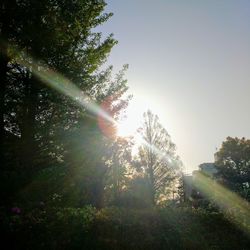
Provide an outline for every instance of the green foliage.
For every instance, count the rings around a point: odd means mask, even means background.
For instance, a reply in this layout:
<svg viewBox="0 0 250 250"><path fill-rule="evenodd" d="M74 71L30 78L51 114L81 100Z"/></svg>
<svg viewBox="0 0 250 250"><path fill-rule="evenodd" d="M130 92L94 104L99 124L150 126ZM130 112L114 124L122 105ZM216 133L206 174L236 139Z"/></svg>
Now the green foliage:
<svg viewBox="0 0 250 250"><path fill-rule="evenodd" d="M80 209L70 208L58 209L60 208L39 208L29 211L21 210L21 215L12 215L8 216L1 214L1 219L4 223L0 226L5 235L6 243L9 239L8 246L12 249L63 249L83 249L88 246L90 240L89 231L91 228L95 217L96 211L93 207L89 206Z"/></svg>
<svg viewBox="0 0 250 250"><path fill-rule="evenodd" d="M131 171L132 153L132 141L128 138L117 137L111 144L109 148L109 152L106 159L107 170L106 183L105 187L106 191L106 201L109 205L111 201L114 204L118 204L122 194L127 186L129 180L129 176L131 176L130 169Z"/></svg>
<svg viewBox="0 0 250 250"><path fill-rule="evenodd" d="M64 95L51 87L47 81L53 81L59 87L66 82L67 87L71 82L78 95L83 94L87 97L87 102L92 101L101 106L107 114L116 119L121 111L127 106L128 99L122 97L127 90L126 81L123 76L127 66L112 78L112 66L99 71L100 66L104 63L112 48L117 42L112 35L104 37L94 29L108 20L113 14L103 12L106 4L103 0L52 1L48 0L34 1L9 1L1 2L0 33L1 38L0 65L1 92L0 101L0 145L1 171L0 182L3 187L0 194L2 205L16 201L17 197L25 202L36 202L40 200L50 202L54 193L61 197L60 201L62 206L82 206L88 204L101 206L103 197L104 181L106 170L104 159L111 139L98 127L100 118L90 113L85 107L76 103L77 96L68 97L69 87L65 89ZM8 188L10 180L15 182Z"/></svg>
<svg viewBox="0 0 250 250"><path fill-rule="evenodd" d="M3 211L0 212L1 222L1 230L9 246L13 249L112 249L248 249L250 239L231 224L221 213L210 213L202 209L194 210L187 208L139 209L124 209L113 207L102 209L98 211L90 206L80 208L38 208L30 211L21 209L21 214L9 214Z"/></svg>
<svg viewBox="0 0 250 250"><path fill-rule="evenodd" d="M119 198L115 204L113 204L118 206L118 205L122 207L133 208L139 209L152 208L152 203L150 193L150 186L148 182L148 179L144 177L139 175L140 176L132 176L134 177L128 179L126 185L126 189L122 191Z"/></svg>
<svg viewBox="0 0 250 250"><path fill-rule="evenodd" d="M222 142L222 146L215 156L216 158L215 164L217 169L219 171L217 175L221 182L232 190L240 194L243 198L250 199L250 140L243 138L241 139L237 138L227 137L226 141Z"/></svg>

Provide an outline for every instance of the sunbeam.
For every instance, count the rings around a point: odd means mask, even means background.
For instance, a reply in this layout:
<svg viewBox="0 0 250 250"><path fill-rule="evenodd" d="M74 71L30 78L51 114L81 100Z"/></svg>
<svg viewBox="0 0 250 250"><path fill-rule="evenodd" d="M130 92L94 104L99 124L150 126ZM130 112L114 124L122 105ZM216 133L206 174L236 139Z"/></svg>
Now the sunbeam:
<svg viewBox="0 0 250 250"><path fill-rule="evenodd" d="M28 68L32 65L32 72L44 83L48 86L69 97L74 101L91 112L114 124L118 124L106 111L102 109L86 95L74 84L70 80L66 78L62 75L52 70L48 70L48 66L41 66L28 56L26 54L26 60L21 60L17 57L16 59L18 63ZM32 61L32 64L29 62Z"/></svg>
<svg viewBox="0 0 250 250"><path fill-rule="evenodd" d="M195 176L195 182L197 189L201 191L207 198L215 202L223 212L227 215L229 215L229 219L243 230L250 235L250 207L248 202L235 193L226 188L220 184L216 181L208 177L201 173L197 173Z"/></svg>
<svg viewBox="0 0 250 250"><path fill-rule="evenodd" d="M67 96L87 110L116 126L118 125L118 122L113 119L108 113L93 101L92 101L90 97L86 95L74 84L68 79L56 71L50 70L48 66L44 64L42 65L28 55L24 55L22 51L22 58L13 46L13 51L15 51L15 58L16 62L25 67L32 70L33 73L45 84L50 87ZM230 210L230 220L241 228L241 229L250 234L250 214L249 203L242 199L237 194L230 191L215 181L201 174L196 174L196 182L197 186L204 194L215 202L226 215ZM154 145L149 143L141 137L138 140L141 144L147 147L162 160L166 161L170 167L177 169L176 167L178 163L165 153L160 150Z"/></svg>
<svg viewBox="0 0 250 250"><path fill-rule="evenodd" d="M158 156L160 160L163 160L169 164L167 165L173 169L177 170L181 170L177 168L178 163L176 166L176 161L173 160L167 153L160 150L154 145L149 143L145 140L142 137L141 139L141 143L151 150L152 150L153 153ZM179 163L180 165L180 162Z"/></svg>

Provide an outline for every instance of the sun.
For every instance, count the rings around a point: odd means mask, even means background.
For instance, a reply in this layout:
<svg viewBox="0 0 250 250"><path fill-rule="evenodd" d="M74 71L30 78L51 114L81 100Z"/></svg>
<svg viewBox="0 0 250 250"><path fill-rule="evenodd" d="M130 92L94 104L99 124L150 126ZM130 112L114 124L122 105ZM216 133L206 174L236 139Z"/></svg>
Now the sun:
<svg viewBox="0 0 250 250"><path fill-rule="evenodd" d="M149 109L153 111L154 113L154 110L159 110L159 107L157 106L157 102L154 102L150 101L149 97L142 95L134 98L130 101L128 106L125 112L126 117L125 117L119 121L118 120L117 129L117 136L124 137L132 136L137 139L138 135L137 130L142 126L143 120L143 113L147 111Z"/></svg>
<svg viewBox="0 0 250 250"><path fill-rule="evenodd" d="M137 126L135 121L134 120L130 118L126 118L126 120L119 122L117 126L117 135L121 137L133 136L135 134L137 127L135 126Z"/></svg>
<svg viewBox="0 0 250 250"><path fill-rule="evenodd" d="M118 122L117 129L117 135L123 137L133 136L134 137L136 136L136 132L139 127L141 127L143 112L145 112L145 103L139 102L137 102L139 101L135 99L131 101L126 111L126 117L125 117Z"/></svg>

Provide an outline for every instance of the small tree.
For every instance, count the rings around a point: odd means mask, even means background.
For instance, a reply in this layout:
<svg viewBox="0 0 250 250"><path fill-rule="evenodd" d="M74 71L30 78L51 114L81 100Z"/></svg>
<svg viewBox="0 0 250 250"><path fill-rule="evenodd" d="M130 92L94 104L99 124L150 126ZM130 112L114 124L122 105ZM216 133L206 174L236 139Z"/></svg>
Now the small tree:
<svg viewBox="0 0 250 250"><path fill-rule="evenodd" d="M166 199L169 192L173 186L173 183L177 176L177 173L180 167L180 161L176 153L176 148L169 135L165 128L160 124L158 116L153 114L151 111L148 111L143 114L143 125L140 131L143 141L142 146L140 146L139 151L140 164L149 183L152 203L155 204L162 200Z"/></svg>

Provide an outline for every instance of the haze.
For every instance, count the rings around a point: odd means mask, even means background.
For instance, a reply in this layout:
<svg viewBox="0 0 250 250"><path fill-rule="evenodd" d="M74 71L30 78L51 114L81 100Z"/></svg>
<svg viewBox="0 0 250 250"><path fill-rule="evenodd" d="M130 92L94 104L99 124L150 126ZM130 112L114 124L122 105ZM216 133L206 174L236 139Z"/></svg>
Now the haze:
<svg viewBox="0 0 250 250"><path fill-rule="evenodd" d="M213 155L227 136L250 137L250 114L249 110L250 104L250 1L232 1L228 0L220 1L169 1L157 0L153 1L141 0L114 0L109 2L106 11L115 14L100 30L105 34L113 33L119 43L112 51L108 64L112 64L117 71L127 62L130 66L126 76L130 90L134 97L130 108L142 113L140 102L148 102L153 112L158 114L162 123L166 127L177 146L177 152L180 156L185 166L187 171L193 171L200 163L214 161Z"/></svg>

